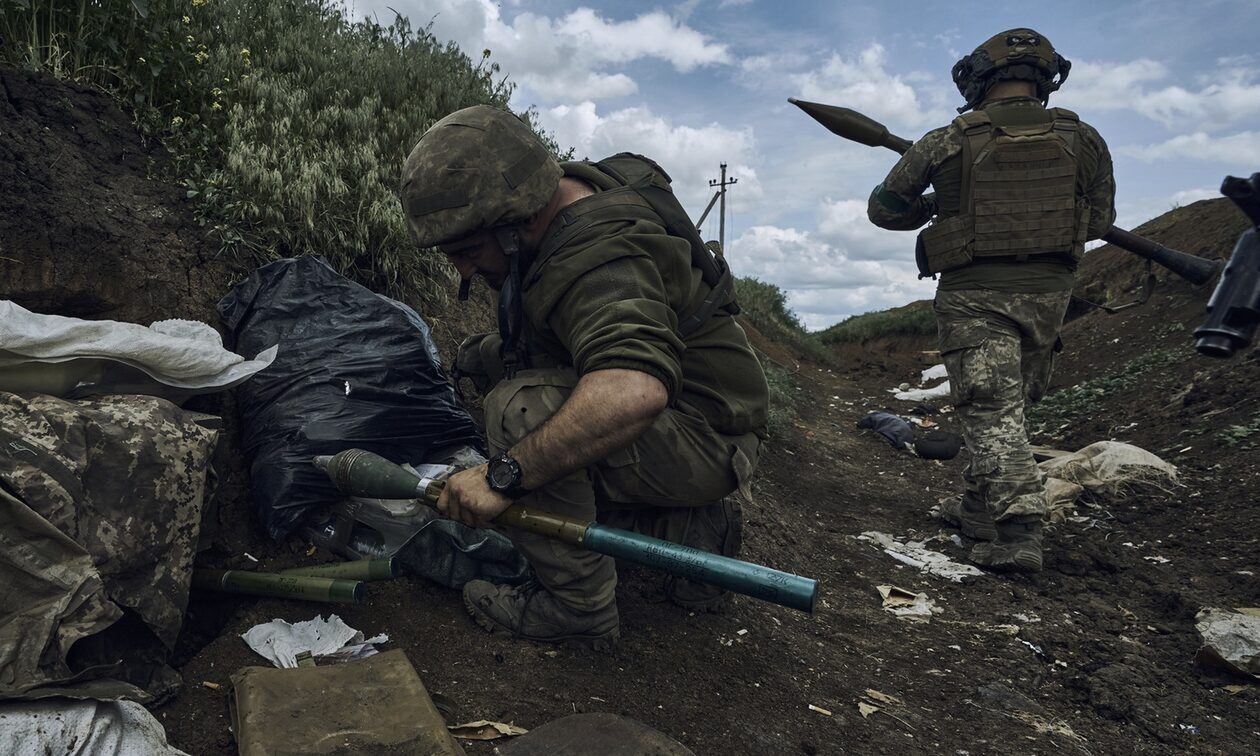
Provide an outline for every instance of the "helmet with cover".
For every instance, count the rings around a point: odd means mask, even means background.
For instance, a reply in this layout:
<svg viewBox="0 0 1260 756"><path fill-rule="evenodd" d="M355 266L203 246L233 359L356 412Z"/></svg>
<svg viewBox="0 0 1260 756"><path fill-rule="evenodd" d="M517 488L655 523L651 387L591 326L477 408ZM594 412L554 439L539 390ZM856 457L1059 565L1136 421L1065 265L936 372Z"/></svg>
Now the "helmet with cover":
<svg viewBox="0 0 1260 756"><path fill-rule="evenodd" d="M1067 78L1072 64L1056 52L1048 39L1031 29L1020 28L1005 31L993 36L955 64L952 71L953 80L967 103L958 112L974 108L982 102L988 88L998 81L1015 79L1036 83L1039 98L1045 101Z"/></svg>
<svg viewBox="0 0 1260 756"><path fill-rule="evenodd" d="M523 223L549 203L563 174L559 164L526 123L511 113L485 104L460 110L439 120L425 132L406 160L400 190L402 205L420 246L430 247L448 243L477 232Z"/></svg>

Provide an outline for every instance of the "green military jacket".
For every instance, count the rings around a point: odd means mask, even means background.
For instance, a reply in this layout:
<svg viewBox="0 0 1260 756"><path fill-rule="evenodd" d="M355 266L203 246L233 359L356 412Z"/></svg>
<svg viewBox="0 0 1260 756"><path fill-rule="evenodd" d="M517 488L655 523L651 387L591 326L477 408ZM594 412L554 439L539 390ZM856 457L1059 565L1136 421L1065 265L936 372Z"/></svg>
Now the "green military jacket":
<svg viewBox="0 0 1260 756"><path fill-rule="evenodd" d="M600 369L624 368L655 375L668 388L673 406L698 412L720 433L735 435L751 432L764 435L768 418L768 389L764 373L744 333L733 317L721 310L683 340L676 333L680 314L689 314L709 290L692 264L688 241L670 235L657 223L636 219L596 223L555 250L545 252L532 261L523 277L522 296L526 323L525 344L531 360L542 354L557 364L573 366L581 375ZM565 175L583 180L598 192L618 186L613 180L586 163L562 163ZM540 247L547 251L547 240L562 228L563 213L546 232ZM580 212L581 199L567 209Z"/></svg>
<svg viewBox="0 0 1260 756"><path fill-rule="evenodd" d="M949 125L929 132L907 151L881 184L873 191L868 202L868 217L878 226L894 230L912 230L922 226L935 216L942 220L960 214L962 167L962 139L958 129ZM940 274L940 290L981 288L1012 292L1041 293L1072 288L1075 264L1065 261L1029 261L1021 262L978 262ZM1111 227L1115 217L1114 201L1115 189L1111 158L1106 143L1093 127L1081 121L1077 141L1077 193L1091 203L1087 238L1096 240ZM986 101L978 109L989 111L1006 108L1044 108L1043 102L1031 97L1015 97ZM929 184L935 191L934 195L923 195Z"/></svg>

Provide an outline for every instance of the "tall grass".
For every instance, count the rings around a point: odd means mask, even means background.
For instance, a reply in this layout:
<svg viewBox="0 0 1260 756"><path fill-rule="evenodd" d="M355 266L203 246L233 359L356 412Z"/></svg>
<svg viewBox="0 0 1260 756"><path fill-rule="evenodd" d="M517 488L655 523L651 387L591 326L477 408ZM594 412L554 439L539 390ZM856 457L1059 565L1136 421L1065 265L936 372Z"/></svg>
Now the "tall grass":
<svg viewBox="0 0 1260 756"><path fill-rule="evenodd" d="M147 132L160 138L175 154L174 172L197 203L201 220L227 251L255 264L279 256L320 253L339 270L375 288L422 305L445 307L451 274L443 259L414 248L396 193L402 162L418 138L434 121L457 109L476 104L507 105L513 86L485 54L476 60L398 17L389 25L350 20L340 5L329 0L190 0L77 0L0 0L0 60L106 86L135 107L138 121Z"/></svg>

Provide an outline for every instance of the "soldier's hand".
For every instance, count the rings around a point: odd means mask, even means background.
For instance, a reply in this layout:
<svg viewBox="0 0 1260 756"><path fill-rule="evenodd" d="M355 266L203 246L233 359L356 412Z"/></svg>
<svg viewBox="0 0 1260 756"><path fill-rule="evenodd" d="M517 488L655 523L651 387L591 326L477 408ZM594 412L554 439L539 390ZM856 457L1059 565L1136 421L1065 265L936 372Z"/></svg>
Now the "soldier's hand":
<svg viewBox="0 0 1260 756"><path fill-rule="evenodd" d="M438 511L448 517L471 527L486 527L512 503L511 499L490 488L486 478L487 464L481 465L455 473L449 477L436 505Z"/></svg>

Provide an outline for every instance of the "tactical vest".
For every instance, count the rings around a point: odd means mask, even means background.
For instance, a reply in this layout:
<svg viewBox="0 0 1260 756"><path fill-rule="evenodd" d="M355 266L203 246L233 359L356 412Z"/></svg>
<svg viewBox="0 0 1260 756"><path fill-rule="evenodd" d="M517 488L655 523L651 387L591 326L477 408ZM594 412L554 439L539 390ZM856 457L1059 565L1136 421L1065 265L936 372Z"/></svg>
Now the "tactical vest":
<svg viewBox="0 0 1260 756"><path fill-rule="evenodd" d="M989 111L971 111L952 121L962 141L960 215L939 219L920 233L916 253L921 277L959 268L976 261L1023 261L1034 257L1057 256L1065 260L1077 260L1083 253L1089 221L1089 204L1076 192L1078 115L1061 107L1046 110L1006 109L998 111L1000 123L995 123Z"/></svg>

